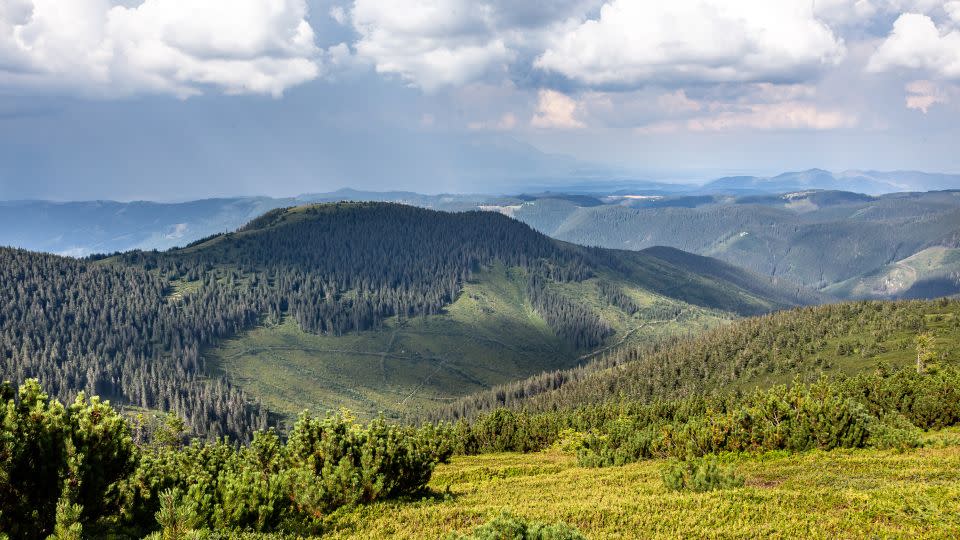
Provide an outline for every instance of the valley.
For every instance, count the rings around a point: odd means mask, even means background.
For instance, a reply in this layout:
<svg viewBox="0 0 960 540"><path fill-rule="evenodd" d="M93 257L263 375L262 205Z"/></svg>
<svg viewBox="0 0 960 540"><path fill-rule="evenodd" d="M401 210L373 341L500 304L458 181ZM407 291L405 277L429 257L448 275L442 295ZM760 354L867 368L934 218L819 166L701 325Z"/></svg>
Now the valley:
<svg viewBox="0 0 960 540"><path fill-rule="evenodd" d="M565 292L595 308L616 332L594 352L583 352L560 339L525 297L526 275L520 270L498 266L479 273L441 314L405 319L388 318L380 330L340 336L308 334L300 329L292 319L286 318L279 324L261 326L226 341L210 351L212 366L265 402L270 409L291 417L304 409L323 411L345 407L366 419L382 412L392 417L407 414L418 415L462 396L544 371L573 367L605 351L685 333L696 332L730 321L731 314L678 301L636 288L627 290L636 303L649 311L631 315L603 303L593 281L567 285ZM658 320L653 310L676 310L676 316Z"/></svg>

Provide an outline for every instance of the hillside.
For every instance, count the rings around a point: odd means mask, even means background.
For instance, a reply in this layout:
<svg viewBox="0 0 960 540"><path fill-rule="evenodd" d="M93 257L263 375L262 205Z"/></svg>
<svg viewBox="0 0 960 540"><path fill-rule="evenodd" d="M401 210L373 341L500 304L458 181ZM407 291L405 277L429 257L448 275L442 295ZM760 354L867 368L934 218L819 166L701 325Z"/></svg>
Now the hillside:
<svg viewBox="0 0 960 540"><path fill-rule="evenodd" d="M607 205L583 205L566 199L550 198L503 203L498 209L555 238L580 244L619 249L641 250L653 246L667 246L720 259L755 272L838 294L846 294L847 288L826 289L842 282L880 271L884 267L933 247L955 247L960 235L960 191L898 194L875 197L843 192L802 191L780 195L649 197L606 197Z"/></svg>
<svg viewBox="0 0 960 540"><path fill-rule="evenodd" d="M297 538L619 538L638 529L653 538L740 536L746 530L771 537L955 537L960 528L954 505L960 496L959 301L930 302L866 302L789 311L735 323L699 339L687 338L657 350L650 360L667 362L661 374L681 376L652 396L636 391L647 384L643 371L630 371L643 357L620 365L619 375L589 389L599 400L555 401L521 411L505 409L454 423L394 424L378 420L359 425L345 412L324 417L304 414L283 438L273 431L258 432L249 445L219 440L184 444L176 420L152 424L142 416L126 417L97 399L80 398L67 408L49 398L35 379L18 388L0 384L0 433L5 452L0 471L0 489L0 529L15 539L41 539L53 530L98 538L149 538L191 535L272 539ZM837 354L839 367L816 361L828 377L806 371L806 355L824 352L820 336ZM798 353L777 363L781 344ZM769 385L781 376L790 376L791 385ZM921 355L922 369L902 365ZM81 504L58 504L70 495Z"/></svg>
<svg viewBox="0 0 960 540"><path fill-rule="evenodd" d="M928 332L933 334L938 361L951 366L960 362L960 301L941 299L932 301L866 302L844 303L801 308L741 320L694 337L623 349L583 367L546 373L466 397L434 413L432 417L450 419L468 417L503 406L530 411L552 411L614 401L641 402L764 388L796 380L811 381L822 375L851 375L874 368L882 362L894 367L912 367L916 361L915 339L918 334Z"/></svg>
<svg viewBox="0 0 960 540"><path fill-rule="evenodd" d="M925 298L960 294L960 249L943 247L930 247L901 260L864 275L827 287L824 292L838 297L857 298Z"/></svg>
<svg viewBox="0 0 960 540"><path fill-rule="evenodd" d="M394 415L449 401L457 396L546 370L574 366L611 347L712 327L735 316L761 313L817 299L794 288L784 288L764 278L723 265L712 271L709 259L682 260L677 254L624 252L581 247L553 240L516 221L490 212L444 213L395 204L361 203L305 206L271 211L232 234L218 235L169 252L129 252L88 261L3 249L0 357L6 358L1 376L18 381L36 375L55 395L68 398L81 390L136 407L177 411L198 434L241 436L305 408L324 410L347 405L366 417L380 411Z"/></svg>

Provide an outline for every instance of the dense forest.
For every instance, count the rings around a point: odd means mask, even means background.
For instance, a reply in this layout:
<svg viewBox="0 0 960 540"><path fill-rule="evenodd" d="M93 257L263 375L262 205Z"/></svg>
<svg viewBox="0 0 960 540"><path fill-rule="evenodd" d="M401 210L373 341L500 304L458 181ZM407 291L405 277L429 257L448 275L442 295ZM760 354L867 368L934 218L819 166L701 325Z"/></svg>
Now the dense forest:
<svg viewBox="0 0 960 540"><path fill-rule="evenodd" d="M433 419L453 420L472 417L502 407L534 412L551 411L614 401L646 402L656 399L681 398L735 388L744 390L797 376L812 380L824 372L849 371L845 366L867 363L887 357L910 358L913 354L915 338L937 324L942 334L938 355L947 358L960 358L960 347L949 337L960 333L960 301L942 299L930 301L854 302L808 307L740 320L691 339L673 338L612 351L581 367L544 373L463 398L428 415Z"/></svg>
<svg viewBox="0 0 960 540"><path fill-rule="evenodd" d="M266 302L264 287L231 287L224 285L199 288L196 294L176 303L167 298L169 284L163 275L133 266L95 263L4 248L0 253L0 339L1 379L20 381L37 376L49 391L67 401L81 391L141 407L174 411L186 418L195 430L215 436L266 427L268 414L227 382L206 380L200 348L211 340L229 334L256 322Z"/></svg>

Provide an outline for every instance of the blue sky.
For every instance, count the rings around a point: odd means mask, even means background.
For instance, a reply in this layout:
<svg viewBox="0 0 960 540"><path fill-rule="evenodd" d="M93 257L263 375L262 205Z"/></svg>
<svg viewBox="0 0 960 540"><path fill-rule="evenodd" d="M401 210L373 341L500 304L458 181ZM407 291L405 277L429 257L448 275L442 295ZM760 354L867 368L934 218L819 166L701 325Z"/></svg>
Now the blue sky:
<svg viewBox="0 0 960 540"><path fill-rule="evenodd" d="M352 2L277 0L6 0L0 4L0 198L172 200L238 194L290 195L341 188L476 192L507 191L537 182L597 177L697 180L733 173L764 174L815 167L839 170L859 168L960 172L957 123L960 118L960 0L673 0L666 2L631 0L356 0Z"/></svg>

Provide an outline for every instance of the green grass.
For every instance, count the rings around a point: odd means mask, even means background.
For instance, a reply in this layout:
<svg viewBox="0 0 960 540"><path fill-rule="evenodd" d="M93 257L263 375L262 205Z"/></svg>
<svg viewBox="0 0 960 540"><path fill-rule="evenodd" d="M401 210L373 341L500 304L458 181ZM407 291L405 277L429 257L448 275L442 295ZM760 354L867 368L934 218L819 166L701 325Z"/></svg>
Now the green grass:
<svg viewBox="0 0 960 540"><path fill-rule="evenodd" d="M182 279L171 281L169 292L167 296L168 301L180 301L186 296L198 292L202 285L202 281L198 280L193 281L189 281Z"/></svg>
<svg viewBox="0 0 960 540"><path fill-rule="evenodd" d="M498 454L458 458L436 470L430 485L435 495L415 502L387 502L357 508L333 518L329 538L443 538L451 531L465 532L504 510L523 518L544 522L564 521L579 528L588 538L778 538L957 538L960 528L960 430L928 434L929 447L903 453L874 450L857 450L725 457L746 480L744 487L704 493L674 492L665 488L660 475L666 463L658 460L602 469L579 468L573 455L554 450L533 454Z"/></svg>
<svg viewBox="0 0 960 540"><path fill-rule="evenodd" d="M389 416L435 407L457 397L548 370L571 367L613 347L675 333L701 330L729 320L726 314L680 303L635 287L626 289L641 305L664 304L682 306L683 316L675 320L653 321L630 315L602 301L595 279L563 285L563 293L589 305L614 327L617 332L595 351L575 350L555 335L525 297L526 276L522 270L497 266L482 272L442 314L405 320L389 319L382 330L353 333L341 336L316 335L303 332L292 318L286 318L278 325L258 327L224 342L206 353L215 370L225 373L233 381L260 398L271 410L291 417L303 409L323 411L347 408L366 419L381 412Z"/></svg>

